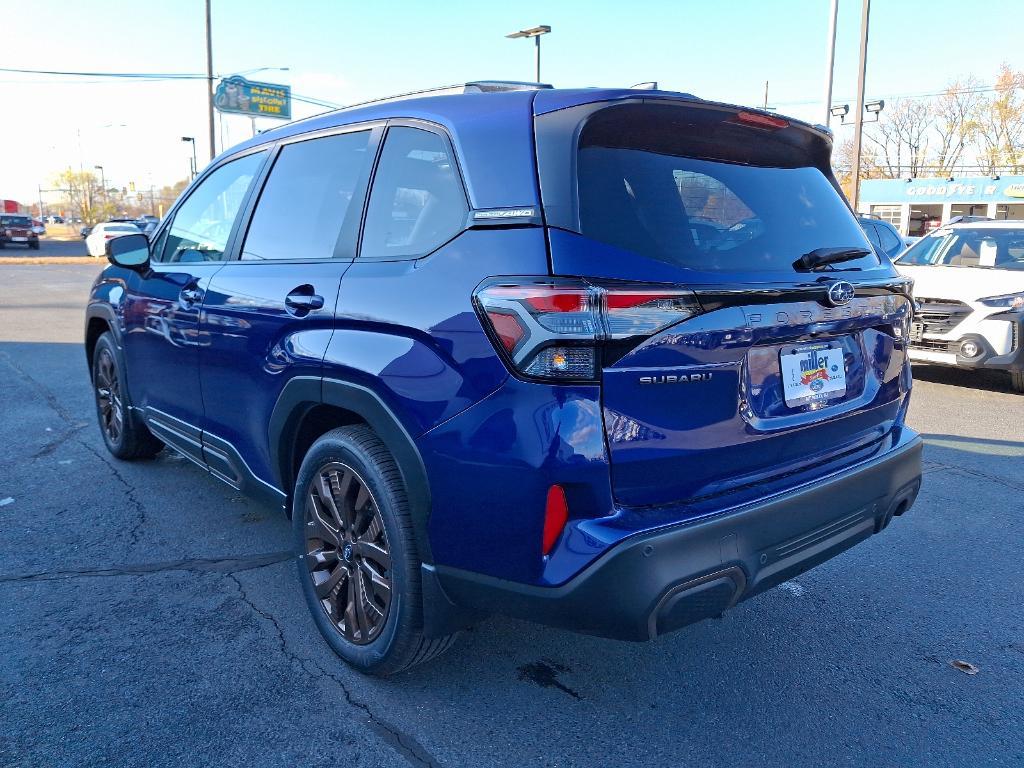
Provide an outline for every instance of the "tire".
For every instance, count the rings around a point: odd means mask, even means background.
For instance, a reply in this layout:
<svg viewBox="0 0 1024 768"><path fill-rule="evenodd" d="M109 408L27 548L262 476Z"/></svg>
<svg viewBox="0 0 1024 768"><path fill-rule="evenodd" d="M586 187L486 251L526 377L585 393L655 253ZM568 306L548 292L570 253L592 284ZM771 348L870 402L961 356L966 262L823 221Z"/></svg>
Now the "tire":
<svg viewBox="0 0 1024 768"><path fill-rule="evenodd" d="M1010 371L1009 373L1011 381L1011 386L1014 391L1020 393L1024 393L1024 371Z"/></svg>
<svg viewBox="0 0 1024 768"><path fill-rule="evenodd" d="M98 421L104 441L109 452L119 459L128 460L152 458L163 448L163 443L151 434L142 421L132 410L123 384L125 380L123 361L111 334L109 330L100 336L94 349L91 372Z"/></svg>
<svg viewBox="0 0 1024 768"><path fill-rule="evenodd" d="M428 639L423 636L423 611L420 576L421 566L401 474L386 447L368 426L355 424L330 431L317 440L303 459L294 493L292 516L298 575L311 615L325 640L342 659L360 672L385 677L431 659L449 648L457 635Z"/></svg>
<svg viewBox="0 0 1024 768"><path fill-rule="evenodd" d="M29 248L33 250L39 250L40 245L38 241L37 241L33 243L31 241L29 244Z"/></svg>

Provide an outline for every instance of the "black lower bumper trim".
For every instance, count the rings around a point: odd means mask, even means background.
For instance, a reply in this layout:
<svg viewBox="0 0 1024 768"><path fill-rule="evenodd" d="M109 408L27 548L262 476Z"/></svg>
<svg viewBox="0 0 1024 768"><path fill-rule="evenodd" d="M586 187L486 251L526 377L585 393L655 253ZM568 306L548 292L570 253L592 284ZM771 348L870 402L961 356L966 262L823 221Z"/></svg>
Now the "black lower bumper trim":
<svg viewBox="0 0 1024 768"><path fill-rule="evenodd" d="M894 516L904 513L913 503L920 487L922 441L913 431L904 429L901 442L883 455L810 485L709 519L632 537L617 545L568 582L558 587L536 587L436 565L437 582L454 605L479 611L503 613L549 625L616 639L643 641L720 613L734 604L789 579L882 530Z"/></svg>

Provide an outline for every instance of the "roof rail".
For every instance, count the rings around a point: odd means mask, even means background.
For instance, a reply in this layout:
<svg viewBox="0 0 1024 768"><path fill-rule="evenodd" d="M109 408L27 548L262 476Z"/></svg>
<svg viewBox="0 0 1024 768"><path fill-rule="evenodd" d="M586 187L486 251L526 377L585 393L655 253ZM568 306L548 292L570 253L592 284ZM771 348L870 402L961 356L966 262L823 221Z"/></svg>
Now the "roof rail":
<svg viewBox="0 0 1024 768"><path fill-rule="evenodd" d="M513 81L481 80L459 84L432 88L380 98L345 106L346 109L410 99L436 96L465 94L551 89L553 85L542 83Z"/></svg>

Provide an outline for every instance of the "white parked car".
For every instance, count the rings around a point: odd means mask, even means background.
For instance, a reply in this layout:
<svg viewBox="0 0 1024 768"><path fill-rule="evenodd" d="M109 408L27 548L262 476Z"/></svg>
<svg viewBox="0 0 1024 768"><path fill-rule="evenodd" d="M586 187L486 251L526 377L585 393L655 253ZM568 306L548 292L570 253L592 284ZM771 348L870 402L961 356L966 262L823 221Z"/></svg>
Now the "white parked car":
<svg viewBox="0 0 1024 768"><path fill-rule="evenodd" d="M117 237L129 234L140 234L139 228L132 224L123 222L109 222L95 225L85 239L89 256L100 257L105 256L105 246L106 242Z"/></svg>
<svg viewBox="0 0 1024 768"><path fill-rule="evenodd" d="M895 264L898 270L915 281L914 296L920 307L915 313L910 335L910 356L913 361L963 367L1007 370L1016 391L1024 393L1024 221L988 221L957 224L941 228L923 237L899 257Z"/></svg>

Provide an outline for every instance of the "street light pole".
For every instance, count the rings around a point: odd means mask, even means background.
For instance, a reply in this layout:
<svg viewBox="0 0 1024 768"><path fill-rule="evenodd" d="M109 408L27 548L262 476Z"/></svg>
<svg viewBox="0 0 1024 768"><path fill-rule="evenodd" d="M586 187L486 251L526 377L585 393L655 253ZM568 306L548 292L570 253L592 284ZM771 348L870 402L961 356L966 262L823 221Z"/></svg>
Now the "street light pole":
<svg viewBox="0 0 1024 768"><path fill-rule="evenodd" d="M190 170L190 180L194 179L197 173L196 145L194 137L181 137L181 141L191 143L192 147L192 164Z"/></svg>
<svg viewBox="0 0 1024 768"><path fill-rule="evenodd" d="M104 204L108 204L108 197L107 188L105 180L105 172L103 166L97 164L94 168L101 171L101 184L103 196Z"/></svg>
<svg viewBox="0 0 1024 768"><path fill-rule="evenodd" d="M825 102L824 106L825 116L824 126L830 127L833 86L838 6L838 0L832 0L828 36L829 41L827 59L827 72L825 88Z"/></svg>
<svg viewBox="0 0 1024 768"><path fill-rule="evenodd" d="M210 160L214 160L215 154L214 100L213 77L212 44L211 9L211 0L205 0L206 53L207 65L207 89L208 111L208 125Z"/></svg>
<svg viewBox="0 0 1024 768"><path fill-rule="evenodd" d="M547 25L541 25L536 27L519 31L505 36L510 39L523 38L533 38L535 42L535 81L539 83L541 80L541 59L540 36L551 32L551 27Z"/></svg>
<svg viewBox="0 0 1024 768"><path fill-rule="evenodd" d="M859 64L854 131L853 164L851 175L852 181L851 207L856 213L858 206L863 126L866 68L870 9L870 0L863 0L862 10Z"/></svg>

